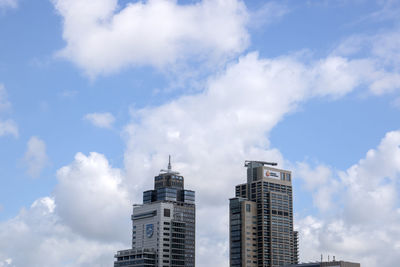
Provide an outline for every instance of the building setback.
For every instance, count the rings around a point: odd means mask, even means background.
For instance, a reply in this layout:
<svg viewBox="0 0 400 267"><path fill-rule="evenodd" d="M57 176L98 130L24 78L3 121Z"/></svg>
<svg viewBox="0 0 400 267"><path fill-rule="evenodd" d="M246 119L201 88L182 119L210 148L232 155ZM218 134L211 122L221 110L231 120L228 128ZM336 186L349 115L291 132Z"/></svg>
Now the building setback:
<svg viewBox="0 0 400 267"><path fill-rule="evenodd" d="M154 190L150 190L143 192L143 204L133 206L132 223L132 249L118 251L115 256L114 267L178 267L184 266L191 267L195 267L195 192L191 190L184 190L184 177L177 172L171 171L171 164L169 160L168 170L161 170L160 174L154 178Z"/></svg>
<svg viewBox="0 0 400 267"><path fill-rule="evenodd" d="M292 175L290 171L274 168L266 165L275 166L277 163L272 163L257 161L246 161L245 166L247 169L247 183L241 184L236 186L236 197L230 199L230 267L271 267L280 266L298 263L298 239L297 232L293 230L293 208Z"/></svg>

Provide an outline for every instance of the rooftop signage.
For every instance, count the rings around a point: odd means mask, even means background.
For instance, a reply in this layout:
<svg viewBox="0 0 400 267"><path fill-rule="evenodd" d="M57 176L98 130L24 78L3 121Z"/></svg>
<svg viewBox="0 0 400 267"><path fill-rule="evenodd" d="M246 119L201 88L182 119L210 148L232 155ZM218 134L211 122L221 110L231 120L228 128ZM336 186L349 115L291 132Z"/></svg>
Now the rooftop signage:
<svg viewBox="0 0 400 267"><path fill-rule="evenodd" d="M271 178L280 179L281 175L280 176L280 172L273 171L266 169L264 169L264 177L269 178Z"/></svg>

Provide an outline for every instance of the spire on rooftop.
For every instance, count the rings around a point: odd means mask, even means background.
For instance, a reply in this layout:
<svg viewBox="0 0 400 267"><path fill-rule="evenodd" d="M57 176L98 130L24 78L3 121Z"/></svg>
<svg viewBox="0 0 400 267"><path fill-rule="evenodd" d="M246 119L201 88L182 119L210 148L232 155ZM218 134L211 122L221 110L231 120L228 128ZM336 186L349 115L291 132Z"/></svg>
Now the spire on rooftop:
<svg viewBox="0 0 400 267"><path fill-rule="evenodd" d="M160 172L163 173L169 173L179 175L179 172L172 171L171 159L171 155L169 155L168 165L167 170L162 169Z"/></svg>

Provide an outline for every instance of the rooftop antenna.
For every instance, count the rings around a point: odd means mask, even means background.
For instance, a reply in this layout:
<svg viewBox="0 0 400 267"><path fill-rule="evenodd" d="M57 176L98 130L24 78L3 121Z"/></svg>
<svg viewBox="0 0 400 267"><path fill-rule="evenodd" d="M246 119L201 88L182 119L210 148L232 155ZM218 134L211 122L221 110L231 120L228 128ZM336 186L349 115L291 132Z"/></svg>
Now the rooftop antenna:
<svg viewBox="0 0 400 267"><path fill-rule="evenodd" d="M168 167L167 170L162 169L162 170L159 171L163 173L168 173L172 174L179 175L179 172L172 171L171 160L171 155L169 155Z"/></svg>

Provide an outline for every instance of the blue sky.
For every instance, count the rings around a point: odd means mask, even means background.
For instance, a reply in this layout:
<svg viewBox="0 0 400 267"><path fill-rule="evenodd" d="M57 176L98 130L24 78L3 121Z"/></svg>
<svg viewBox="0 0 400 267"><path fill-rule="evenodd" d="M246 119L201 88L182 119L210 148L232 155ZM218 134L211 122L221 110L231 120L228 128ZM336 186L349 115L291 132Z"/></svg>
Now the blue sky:
<svg viewBox="0 0 400 267"><path fill-rule="evenodd" d="M400 6L397 1L323 1L241 1L237 0L191 1L41 0L0 0L0 266L65 266L111 266L113 251L129 247L130 205L141 201L141 192L150 188L159 169L165 168L168 154L172 154L174 167L186 177L186 186L197 191L197 266L228 266L227 199L234 195L234 185L245 181L244 159L277 161L280 167L292 170L295 178L295 226L300 232L301 261L317 260L321 253L361 262L364 267L391 266L400 260L400 219L399 192L400 162L400 41L399 20ZM208 256L216 251L224 251L210 262ZM212 227L206 226L210 218L216 218Z"/></svg>

